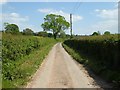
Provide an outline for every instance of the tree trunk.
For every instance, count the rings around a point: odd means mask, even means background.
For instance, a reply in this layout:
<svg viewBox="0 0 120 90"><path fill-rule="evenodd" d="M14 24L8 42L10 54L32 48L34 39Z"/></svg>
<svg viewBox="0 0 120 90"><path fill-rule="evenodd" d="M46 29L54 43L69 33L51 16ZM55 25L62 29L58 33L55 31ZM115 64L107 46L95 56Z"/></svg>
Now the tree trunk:
<svg viewBox="0 0 120 90"><path fill-rule="evenodd" d="M57 35L55 34L54 34L54 38L55 40Z"/></svg>

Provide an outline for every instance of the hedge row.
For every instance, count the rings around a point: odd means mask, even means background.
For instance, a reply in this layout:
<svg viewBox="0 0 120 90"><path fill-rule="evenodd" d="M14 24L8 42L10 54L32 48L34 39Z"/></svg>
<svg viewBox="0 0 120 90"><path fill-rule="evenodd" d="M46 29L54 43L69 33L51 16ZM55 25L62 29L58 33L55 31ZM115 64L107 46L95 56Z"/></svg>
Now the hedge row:
<svg viewBox="0 0 120 90"><path fill-rule="evenodd" d="M19 71L19 70L17 71L13 70L19 66L19 65L16 64L19 62L21 62L21 65L23 61L21 60L27 55L31 55L29 54L38 49L44 48L43 47L52 43L53 43L57 42L53 39L51 38L45 38L32 36L16 35L7 34L3 34L2 37L2 67L3 81L4 79L7 80L12 80L16 78L16 77L19 78L21 78L16 76L19 74L20 77ZM13 72L14 71L16 72Z"/></svg>
<svg viewBox="0 0 120 90"><path fill-rule="evenodd" d="M88 62L89 66L98 74L103 74L104 78L105 77L104 73L109 74L111 74L111 77L110 75L106 75L106 78L113 80L119 80L120 82L120 38L119 40L118 35L106 35L108 36L102 35L104 36L83 36L79 37L64 41L64 45L65 44L74 50L78 53L79 53L89 58L87 62ZM86 62L85 60L84 62Z"/></svg>

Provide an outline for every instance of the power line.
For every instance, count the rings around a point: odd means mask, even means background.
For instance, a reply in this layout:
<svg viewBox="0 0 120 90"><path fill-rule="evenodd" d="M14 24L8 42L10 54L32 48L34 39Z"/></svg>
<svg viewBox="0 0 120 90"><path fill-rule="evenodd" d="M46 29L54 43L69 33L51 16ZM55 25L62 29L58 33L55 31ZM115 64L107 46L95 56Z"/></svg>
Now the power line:
<svg viewBox="0 0 120 90"><path fill-rule="evenodd" d="M83 0L80 1L78 0L73 8L72 12L70 13L74 13L72 14L76 13L76 12L79 8L83 2L81 1Z"/></svg>
<svg viewBox="0 0 120 90"><path fill-rule="evenodd" d="M77 7L74 11L74 15L78 9L79 11L80 5L81 7L82 2L79 2Z"/></svg>
<svg viewBox="0 0 120 90"><path fill-rule="evenodd" d="M71 8L71 13L73 13L73 12L76 8L79 0L74 4L74 6L72 10Z"/></svg>
<svg viewBox="0 0 120 90"><path fill-rule="evenodd" d="M79 8L81 6L82 2L77 2L74 7L72 11L72 13L70 13L70 29L71 39L72 37L72 14L76 14L75 13ZM80 0L78 0L78 1L79 1ZM73 13L73 11L74 11L74 12Z"/></svg>

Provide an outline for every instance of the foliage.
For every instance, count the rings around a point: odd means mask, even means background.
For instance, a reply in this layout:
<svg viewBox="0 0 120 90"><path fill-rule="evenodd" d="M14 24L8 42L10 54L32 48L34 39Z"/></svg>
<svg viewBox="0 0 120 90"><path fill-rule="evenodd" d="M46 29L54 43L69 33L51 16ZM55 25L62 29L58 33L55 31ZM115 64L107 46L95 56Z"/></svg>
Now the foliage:
<svg viewBox="0 0 120 90"><path fill-rule="evenodd" d="M111 81L119 82L120 80L120 62L119 57L120 59L120 53L119 55L120 51L120 38L119 40L117 33L116 35L112 35L90 36L82 36L78 38L74 38L70 40L67 40L63 43L66 45L70 48L71 48L76 52L83 56L84 57L88 57L86 58L88 59L84 60L80 58L77 58L77 59L79 62L87 64L93 71L100 75L107 80L113 82ZM74 56L73 54L72 56Z"/></svg>
<svg viewBox="0 0 120 90"><path fill-rule="evenodd" d="M63 43L62 45L67 52L71 55L72 55L73 58L79 62L82 63L84 62L82 58L79 54L78 52L77 52L73 49L69 47L65 44Z"/></svg>
<svg viewBox="0 0 120 90"><path fill-rule="evenodd" d="M41 31L40 33L39 31L37 35L40 36L44 37L48 37L48 33L44 31Z"/></svg>
<svg viewBox="0 0 120 90"><path fill-rule="evenodd" d="M92 36L96 36L101 34L100 33L99 31L97 32L93 32Z"/></svg>
<svg viewBox="0 0 120 90"><path fill-rule="evenodd" d="M34 33L31 29L27 28L23 30L23 34L26 35L33 35Z"/></svg>
<svg viewBox="0 0 120 90"><path fill-rule="evenodd" d="M15 34L19 33L19 27L15 24L11 24L5 23L5 32L13 34Z"/></svg>
<svg viewBox="0 0 120 90"><path fill-rule="evenodd" d="M104 35L110 35L110 33L111 32L108 31L104 32Z"/></svg>
<svg viewBox="0 0 120 90"><path fill-rule="evenodd" d="M51 14L50 14L46 15L46 17L44 19L45 22L41 25L45 32L46 31L52 31L55 39L56 39L56 38L59 32L60 34L60 31L64 31L64 30L69 28L70 25L69 22L67 22L63 16L59 15Z"/></svg>
<svg viewBox="0 0 120 90"><path fill-rule="evenodd" d="M51 38L45 38L34 36L17 35L7 34L3 34L2 44L2 60L3 58L2 67L3 82L3 86L4 88L13 87L20 87L20 85L24 85L26 81L37 69L46 55L50 49L57 41Z"/></svg>
<svg viewBox="0 0 120 90"><path fill-rule="evenodd" d="M41 31L37 33L37 36L48 37L53 37L52 33L48 33L45 31Z"/></svg>
<svg viewBox="0 0 120 90"><path fill-rule="evenodd" d="M63 38L67 37L66 36L65 32L63 31L60 32L60 37Z"/></svg>
<svg viewBox="0 0 120 90"><path fill-rule="evenodd" d="M52 33L48 33L48 37L53 37Z"/></svg>
<svg viewBox="0 0 120 90"><path fill-rule="evenodd" d="M98 33L97 32L93 32L92 36L98 35Z"/></svg>

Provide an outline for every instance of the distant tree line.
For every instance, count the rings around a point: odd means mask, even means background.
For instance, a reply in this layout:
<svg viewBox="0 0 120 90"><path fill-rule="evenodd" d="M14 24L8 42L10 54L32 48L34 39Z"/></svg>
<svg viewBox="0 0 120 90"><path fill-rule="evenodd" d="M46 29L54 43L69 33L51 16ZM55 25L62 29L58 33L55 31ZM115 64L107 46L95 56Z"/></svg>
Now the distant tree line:
<svg viewBox="0 0 120 90"><path fill-rule="evenodd" d="M101 35L100 31L96 32L93 32L92 36L96 36L94 35L98 36L96 35ZM103 35L110 35L111 33L109 31L105 31Z"/></svg>
<svg viewBox="0 0 120 90"><path fill-rule="evenodd" d="M19 26L15 24L4 23L4 29L6 30L2 31L2 32L14 34L18 34L27 35L31 35L45 37L54 37L53 33L49 33L46 31L34 32L32 29L28 28L24 29L22 32L19 30ZM56 37L62 38L69 37L71 36L67 34L66 35L64 31L60 31L58 35Z"/></svg>
<svg viewBox="0 0 120 90"><path fill-rule="evenodd" d="M65 34L65 30L69 28L70 26L69 22L67 22L63 16L59 15L51 14L47 14L49 15L46 15L44 19L44 23L41 24L41 26L43 29L43 31L38 32L34 32L32 29L28 28L24 29L21 33L19 30L19 29L18 25L14 24L4 23L4 30L5 28L4 32L6 33L17 34L27 35L31 35L45 37L53 37L55 40L57 37L62 38L67 38L65 37L69 38L70 36L69 34ZM96 31L98 32L93 32L93 34L89 36L96 36L101 35L100 31ZM103 35L110 35L111 33L109 31L105 31ZM80 36L82 35L73 35L73 37ZM46 32L48 31L52 32L50 33Z"/></svg>

